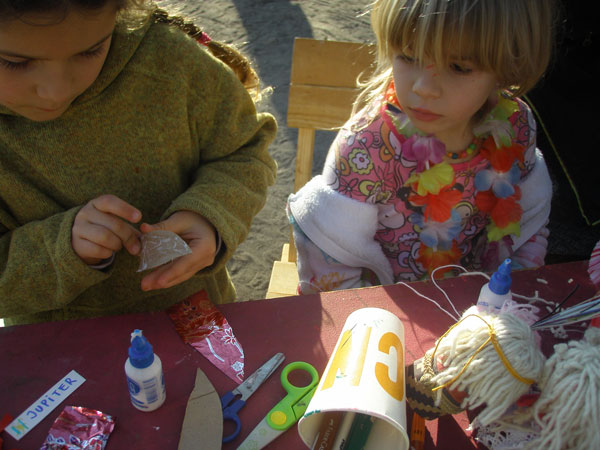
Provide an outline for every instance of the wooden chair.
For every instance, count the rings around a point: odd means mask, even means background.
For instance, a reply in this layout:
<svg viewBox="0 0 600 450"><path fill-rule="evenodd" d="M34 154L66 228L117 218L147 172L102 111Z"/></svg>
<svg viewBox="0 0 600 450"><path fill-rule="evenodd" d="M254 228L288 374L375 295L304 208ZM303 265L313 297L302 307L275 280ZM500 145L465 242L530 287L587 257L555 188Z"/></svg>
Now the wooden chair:
<svg viewBox="0 0 600 450"><path fill-rule="evenodd" d="M315 130L331 130L341 127L350 117L352 105L359 91L357 84L359 76L366 76L373 71L375 49L373 45L356 43L296 38L294 43L287 117L287 125L298 129L298 139L294 188L296 193L312 176ZM283 246L281 260L274 262L266 298L270 298L297 295L298 276L296 265L296 252L292 235L290 231L290 242Z"/></svg>

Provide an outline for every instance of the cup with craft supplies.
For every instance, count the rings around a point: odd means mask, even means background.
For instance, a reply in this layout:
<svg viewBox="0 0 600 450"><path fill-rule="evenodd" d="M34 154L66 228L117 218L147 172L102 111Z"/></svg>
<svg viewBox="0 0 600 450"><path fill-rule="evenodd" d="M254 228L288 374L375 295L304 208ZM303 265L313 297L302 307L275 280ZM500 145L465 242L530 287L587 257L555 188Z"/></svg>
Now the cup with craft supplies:
<svg viewBox="0 0 600 450"><path fill-rule="evenodd" d="M380 308L362 308L349 315L311 401L304 415L299 421L298 428L301 439L310 449L330 449L401 450L410 448L406 427L406 408L404 366L404 331L402 323L394 314Z"/></svg>

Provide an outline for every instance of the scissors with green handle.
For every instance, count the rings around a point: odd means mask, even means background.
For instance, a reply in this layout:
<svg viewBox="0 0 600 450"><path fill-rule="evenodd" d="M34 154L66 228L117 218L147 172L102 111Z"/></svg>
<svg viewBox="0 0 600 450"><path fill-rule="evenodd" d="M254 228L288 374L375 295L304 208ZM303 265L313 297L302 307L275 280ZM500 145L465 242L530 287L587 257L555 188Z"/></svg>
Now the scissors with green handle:
<svg viewBox="0 0 600 450"><path fill-rule="evenodd" d="M271 442L287 430L300 419L306 410L311 399L316 389L319 379L318 373L313 366L305 362L293 362L284 367L281 374L281 383L287 394L282 400L273 407L242 443L237 450L257 450L262 448ZM288 376L293 370L302 370L309 373L311 377L311 381L307 386L299 387L290 383Z"/></svg>

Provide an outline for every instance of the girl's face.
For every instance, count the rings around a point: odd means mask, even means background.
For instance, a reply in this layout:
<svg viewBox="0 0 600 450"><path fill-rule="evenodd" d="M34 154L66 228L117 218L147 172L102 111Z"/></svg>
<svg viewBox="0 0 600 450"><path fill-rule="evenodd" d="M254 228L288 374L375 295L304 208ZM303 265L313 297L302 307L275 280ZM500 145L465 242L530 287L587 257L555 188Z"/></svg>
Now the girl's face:
<svg viewBox="0 0 600 450"><path fill-rule="evenodd" d="M58 23L54 23L54 18L37 14L29 14L22 18L7 22L0 22L0 103L12 111L33 121L45 121L55 119L62 115L76 98L92 85L100 72L107 55L115 25L116 11L111 1L100 11L88 12L70 11L66 17Z"/></svg>
<svg viewBox="0 0 600 450"><path fill-rule="evenodd" d="M417 128L425 133L434 135L444 143L448 151L458 152L465 149L473 139L472 129L475 115L485 104L498 87L495 75L489 72L478 70L475 65L467 61L454 61L447 67L438 67L430 61L419 62L407 53L396 53L393 59L393 74L395 89L400 106Z"/></svg>

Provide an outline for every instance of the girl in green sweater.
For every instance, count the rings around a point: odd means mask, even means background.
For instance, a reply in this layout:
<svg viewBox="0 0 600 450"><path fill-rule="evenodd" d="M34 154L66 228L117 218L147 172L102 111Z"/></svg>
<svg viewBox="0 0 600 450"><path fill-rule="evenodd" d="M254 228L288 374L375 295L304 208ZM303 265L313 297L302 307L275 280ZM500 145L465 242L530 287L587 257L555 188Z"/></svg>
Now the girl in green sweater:
<svg viewBox="0 0 600 450"><path fill-rule="evenodd" d="M276 166L267 149L275 134L277 126L272 116L258 113L246 88L257 90L257 77L241 55L209 39L196 28L171 19L165 13L131 0L0 0L0 315L10 324L163 309L203 289L216 304L235 300L235 292L224 265L248 232L252 218L264 205L267 187L274 182ZM193 252L148 273L137 274L140 234L159 229L177 232L188 244Z"/></svg>

